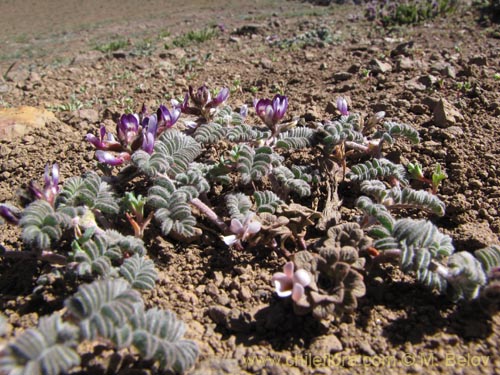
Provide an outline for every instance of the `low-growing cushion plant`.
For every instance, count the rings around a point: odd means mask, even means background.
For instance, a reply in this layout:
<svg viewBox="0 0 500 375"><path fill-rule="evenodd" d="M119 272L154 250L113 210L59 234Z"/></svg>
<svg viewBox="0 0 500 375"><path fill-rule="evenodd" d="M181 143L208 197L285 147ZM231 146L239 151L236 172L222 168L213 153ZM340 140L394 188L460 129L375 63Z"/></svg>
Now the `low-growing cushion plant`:
<svg viewBox="0 0 500 375"><path fill-rule="evenodd" d="M455 251L451 237L440 232L432 218L445 215L445 206L437 194L446 173L437 167L431 180L425 178L417 162L403 166L384 157L384 149L401 139L416 145L420 139L417 130L408 124L385 120L383 111L366 118L349 110L345 98L337 99L339 115L332 119L300 126L296 120L286 122L289 98L283 95L254 100L255 121L250 118L246 105L236 112L226 104L230 91L224 87L215 94L205 84L196 90L191 86L182 103L172 100L170 109L162 105L151 115L144 106L139 113L120 116L115 135L102 127L85 138L95 147L101 173L91 171L69 178L60 186L58 165L46 166L43 187L30 182L22 207L6 203L0 205L0 214L4 221L22 228L23 251L4 250L1 256L16 258L33 257L48 265L44 268L59 278L75 280L80 284L76 293L65 300L65 311L40 318L38 328L30 328L7 343L0 353L0 374L60 374L81 363L76 347L83 340L104 340L117 349L132 346L143 359L150 360L160 368L181 372L193 365L199 352L194 342L183 339L184 325L169 311L145 308L140 291L154 288L158 272L141 238L154 227L171 241L194 242L203 234L202 227L211 226L212 240L217 247L230 246L242 251L252 247L261 251L274 251L283 257L284 270L275 274L272 280L280 297L291 297L295 313L326 321L355 311L359 299L366 295L364 276L371 270L364 265L388 261L397 263L402 270L433 291L449 295L453 301L480 299L491 313L498 307L500 247L492 246L475 252ZM362 194L355 204L361 214L358 223L340 223L334 211L338 208L337 184L346 179L349 184L358 184ZM298 150L314 155L313 161L285 157ZM419 210L429 213L431 219L418 219L402 216ZM327 198L312 208L307 206L313 193ZM413 178L428 184L429 190L416 190L411 185ZM354 165L349 162L351 155L362 161ZM41 275L38 289L49 279ZM224 197L216 196L214 187L223 192ZM131 224L128 230L123 228L123 222ZM179 126L181 113L185 126Z"/></svg>

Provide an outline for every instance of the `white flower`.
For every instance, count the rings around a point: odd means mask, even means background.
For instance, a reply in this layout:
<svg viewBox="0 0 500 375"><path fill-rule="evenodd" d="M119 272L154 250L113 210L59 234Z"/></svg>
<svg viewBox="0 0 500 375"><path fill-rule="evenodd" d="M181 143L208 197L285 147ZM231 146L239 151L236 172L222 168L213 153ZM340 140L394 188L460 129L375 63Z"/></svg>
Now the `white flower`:
<svg viewBox="0 0 500 375"><path fill-rule="evenodd" d="M279 297L286 297L291 296L293 301L297 302L301 299L305 292L305 288L311 283L311 276L308 271L301 269L294 272L294 262L287 262L283 268L284 272L278 272L273 275L272 280L275 286L276 291Z"/></svg>
<svg viewBox="0 0 500 375"><path fill-rule="evenodd" d="M229 246L230 246L238 242L244 241L253 234L258 233L261 228L261 223L257 221L252 220L255 214L253 212L249 212L246 216L243 222L235 218L231 220L231 223L229 229L233 234L223 237L223 241Z"/></svg>

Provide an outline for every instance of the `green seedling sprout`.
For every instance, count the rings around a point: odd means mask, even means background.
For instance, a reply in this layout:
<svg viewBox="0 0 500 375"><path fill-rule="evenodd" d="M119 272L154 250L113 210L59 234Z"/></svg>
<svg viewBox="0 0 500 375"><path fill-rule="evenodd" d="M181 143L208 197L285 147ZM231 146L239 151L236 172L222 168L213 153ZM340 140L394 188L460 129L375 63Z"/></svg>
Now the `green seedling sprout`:
<svg viewBox="0 0 500 375"><path fill-rule="evenodd" d="M153 216L154 212L151 212L145 219L144 214L144 207L146 203L146 198L139 194L137 198L133 192L126 192L125 195L125 202L127 211L125 214L134 231L134 236L139 238L143 237L145 229L149 224Z"/></svg>
<svg viewBox="0 0 500 375"><path fill-rule="evenodd" d="M431 185L432 193L436 194L442 181L448 177L446 173L442 169L440 163L436 164L434 171L432 175L431 179L425 177L422 169L422 165L417 162L412 163L408 163L407 168L410 174L411 178L424 182Z"/></svg>

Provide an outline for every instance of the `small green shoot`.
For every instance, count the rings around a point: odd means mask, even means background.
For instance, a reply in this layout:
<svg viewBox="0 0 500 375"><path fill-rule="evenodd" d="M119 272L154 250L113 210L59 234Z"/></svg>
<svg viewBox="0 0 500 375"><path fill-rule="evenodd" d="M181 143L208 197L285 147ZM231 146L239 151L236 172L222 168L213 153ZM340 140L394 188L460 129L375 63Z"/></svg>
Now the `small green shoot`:
<svg viewBox="0 0 500 375"><path fill-rule="evenodd" d="M407 168L411 178L420 181L424 182L431 185L432 193L436 194L442 181L448 177L446 173L442 169L441 165L438 163L435 167L431 179L425 177L422 169L422 165L417 162L412 163L408 163Z"/></svg>
<svg viewBox="0 0 500 375"><path fill-rule="evenodd" d="M144 209L147 199L141 195L135 196L134 192L125 192L124 203L127 211L125 214L134 231L134 236L139 238L143 237L145 229L149 224L153 216L153 212L151 212L145 219L144 214Z"/></svg>
<svg viewBox="0 0 500 375"><path fill-rule="evenodd" d="M435 167L435 169L432 175L432 189L434 194L438 192L437 191L442 181L448 177L446 173L442 170L441 166L438 162Z"/></svg>

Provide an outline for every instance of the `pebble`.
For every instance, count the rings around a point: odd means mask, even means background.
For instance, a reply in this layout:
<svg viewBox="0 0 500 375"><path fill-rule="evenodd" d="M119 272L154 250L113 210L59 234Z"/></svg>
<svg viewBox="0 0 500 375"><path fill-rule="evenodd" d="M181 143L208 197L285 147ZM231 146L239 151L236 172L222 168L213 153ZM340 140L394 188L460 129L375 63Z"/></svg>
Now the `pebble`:
<svg viewBox="0 0 500 375"><path fill-rule="evenodd" d="M243 301L247 301L251 299L252 295L251 291L250 290L247 286L242 286L239 293L239 298Z"/></svg>
<svg viewBox="0 0 500 375"><path fill-rule="evenodd" d="M426 86L419 82L417 78L414 78L404 83L404 85L407 90L418 92L416 91L424 91L426 90Z"/></svg>
<svg viewBox="0 0 500 375"><path fill-rule="evenodd" d="M335 335L327 335L325 336L321 336L314 339L313 340L309 348L312 355L317 356L324 356L342 351L343 349L342 343L340 341Z"/></svg>
<svg viewBox="0 0 500 375"><path fill-rule="evenodd" d="M433 114L433 120L436 126L443 127L447 127L455 124L460 121L463 121L464 119L460 112L452 105L446 99L442 98L438 103L434 109Z"/></svg>
<svg viewBox="0 0 500 375"><path fill-rule="evenodd" d="M431 75L426 75L418 78L418 81L424 85L428 88L432 87L437 81L437 79L435 76Z"/></svg>
<svg viewBox="0 0 500 375"><path fill-rule="evenodd" d="M371 71L375 73L384 73L391 72L392 70L392 66L391 64L387 62L383 62L377 59L374 59L369 62L368 66Z"/></svg>
<svg viewBox="0 0 500 375"><path fill-rule="evenodd" d="M267 69L271 69L273 65L272 61L270 59L266 58L262 58L259 63L259 65L263 68Z"/></svg>
<svg viewBox="0 0 500 375"><path fill-rule="evenodd" d="M411 106L409 110L413 113L419 115L425 114L427 111L429 109L425 106L421 104L415 104Z"/></svg>
<svg viewBox="0 0 500 375"><path fill-rule="evenodd" d="M231 309L227 307L221 305L217 305L215 306L211 306L208 310L208 314L211 319L217 324L221 324L221 325L225 324L227 318L230 314L231 313Z"/></svg>
<svg viewBox="0 0 500 375"><path fill-rule="evenodd" d="M353 74L348 72L336 72L338 73L334 73L332 78L337 82L344 81L348 80L352 78Z"/></svg>

